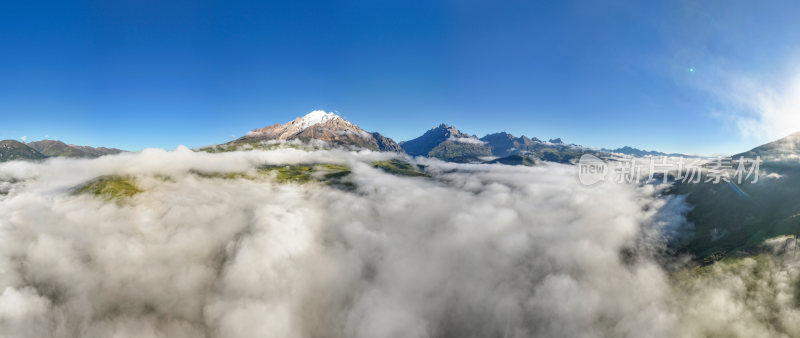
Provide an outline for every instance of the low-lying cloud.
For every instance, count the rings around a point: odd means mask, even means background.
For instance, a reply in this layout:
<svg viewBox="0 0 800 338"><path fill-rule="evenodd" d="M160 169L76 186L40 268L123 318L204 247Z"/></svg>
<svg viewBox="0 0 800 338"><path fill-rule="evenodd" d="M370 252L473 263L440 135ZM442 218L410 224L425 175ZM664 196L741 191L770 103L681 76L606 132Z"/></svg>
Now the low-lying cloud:
<svg viewBox="0 0 800 338"><path fill-rule="evenodd" d="M487 143L477 138L469 137L454 137L452 136L448 138L448 141L456 142L461 143L472 144L481 145L485 145L483 144Z"/></svg>
<svg viewBox="0 0 800 338"><path fill-rule="evenodd" d="M759 299L739 301L740 294L724 293L737 285L690 284L679 289L656 258L672 230L685 226L686 203L679 197L660 197L662 187L608 182L590 187L579 185L574 167L549 163L533 167L456 164L418 158L433 178L392 176L368 164L397 155L369 152L277 150L206 154L182 148L175 151L149 150L88 160L52 159L42 163L14 162L0 165L0 176L5 193L0 199L0 336L17 337L516 337L545 336L598 337L698 336L725 331L732 322L753 326L747 334L795 332L775 325L769 316L738 317L741 312L759 306ZM194 172L250 172L262 164L335 163L350 166L353 191L316 184L288 184L267 180L206 178ZM75 195L75 187L103 174L132 176L143 191L124 203L113 203L88 195ZM697 319L708 311L721 311L723 304L736 304L740 312L713 312L713 322ZM706 302L695 301L697 293L708 297L708 290L724 290ZM791 292L795 285L781 284Z"/></svg>

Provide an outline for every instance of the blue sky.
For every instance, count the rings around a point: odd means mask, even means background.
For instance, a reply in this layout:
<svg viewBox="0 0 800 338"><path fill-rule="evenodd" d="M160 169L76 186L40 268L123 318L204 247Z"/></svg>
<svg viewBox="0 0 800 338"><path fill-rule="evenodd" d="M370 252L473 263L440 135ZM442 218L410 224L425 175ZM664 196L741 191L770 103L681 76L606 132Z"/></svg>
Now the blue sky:
<svg viewBox="0 0 800 338"><path fill-rule="evenodd" d="M5 1L0 6L0 138L26 139L58 138L69 143L118 147L131 150L153 147L197 146L225 142L251 129L287 121L316 109L335 111L368 131L377 131L398 141L414 138L441 121L478 135L501 131L600 147L632 146L665 151L709 154L742 151L789 131L800 130L795 92L800 86L799 75L800 3L788 1L552 1L278 1L122 1L69 2Z"/></svg>

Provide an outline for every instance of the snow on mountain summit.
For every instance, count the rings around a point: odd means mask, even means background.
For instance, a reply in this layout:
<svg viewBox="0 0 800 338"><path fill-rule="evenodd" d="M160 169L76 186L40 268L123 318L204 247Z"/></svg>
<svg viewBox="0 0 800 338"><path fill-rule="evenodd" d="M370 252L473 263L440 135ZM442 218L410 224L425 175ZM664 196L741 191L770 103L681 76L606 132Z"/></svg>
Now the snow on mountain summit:
<svg viewBox="0 0 800 338"><path fill-rule="evenodd" d="M316 124L324 123L328 121L336 119L341 117L332 112L327 112L320 110L315 110L308 114L295 120L290 122L296 126L300 129L304 129Z"/></svg>
<svg viewBox="0 0 800 338"><path fill-rule="evenodd" d="M392 140L377 133L370 133L332 112L328 112L317 110L284 124L277 124L253 130L234 142L257 142L267 140L292 140L296 139L306 141L313 139L323 141L335 145L353 146L375 150L392 151L403 151L398 144Z"/></svg>
<svg viewBox="0 0 800 338"><path fill-rule="evenodd" d="M324 124L330 121L339 121L343 122L347 125L351 124L334 113L320 110L316 110L301 117L295 119L284 124L278 124L248 132L246 136L254 136L266 133L272 133L277 132L286 136L294 135L316 125Z"/></svg>

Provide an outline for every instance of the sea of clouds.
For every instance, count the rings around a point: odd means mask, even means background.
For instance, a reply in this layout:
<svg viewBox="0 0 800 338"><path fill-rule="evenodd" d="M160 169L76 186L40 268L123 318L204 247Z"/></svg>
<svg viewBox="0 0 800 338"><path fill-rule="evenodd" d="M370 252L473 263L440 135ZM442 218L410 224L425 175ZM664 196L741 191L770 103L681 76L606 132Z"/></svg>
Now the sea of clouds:
<svg viewBox="0 0 800 338"><path fill-rule="evenodd" d="M560 337L789 336L800 335L800 318L796 306L797 263L782 250L756 275L748 266L707 273L708 278L677 278L680 262L663 258L668 238L686 227L684 214L690 210L682 197L663 195L664 186L607 182L592 186L580 185L574 165L543 164L532 167L456 164L430 159L416 159L433 178L395 176L371 167L370 162L397 156L385 153L286 149L209 154L178 147L174 152L154 149L87 160L55 158L44 162L0 163L0 337ZM300 185L257 180L204 177L196 172L253 172L259 165L335 162L352 168L353 192L314 183ZM74 192L81 184L103 175L132 175L143 192L121 204Z"/></svg>

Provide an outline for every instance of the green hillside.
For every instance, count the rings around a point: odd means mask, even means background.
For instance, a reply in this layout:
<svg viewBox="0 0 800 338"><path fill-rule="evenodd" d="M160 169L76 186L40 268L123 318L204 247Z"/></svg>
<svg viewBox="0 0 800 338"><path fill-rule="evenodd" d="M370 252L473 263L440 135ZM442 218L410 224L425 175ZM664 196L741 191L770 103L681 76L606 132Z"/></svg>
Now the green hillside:
<svg viewBox="0 0 800 338"><path fill-rule="evenodd" d="M675 248L681 251L693 254L700 259L716 254L733 255L752 253L765 239L781 235L800 235L800 167L800 162L768 162L760 166L764 174L757 183L752 183L748 180L740 185L732 182L715 184L707 183L692 184L688 183L677 183L671 193L687 194L687 202L694 206L687 216L694 225L693 233Z"/></svg>
<svg viewBox="0 0 800 338"><path fill-rule="evenodd" d="M0 162L16 160L37 160L46 158L47 157L34 149L21 142L13 140L4 140L0 142Z"/></svg>

